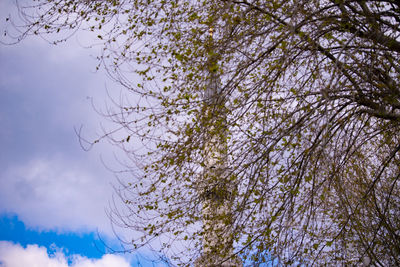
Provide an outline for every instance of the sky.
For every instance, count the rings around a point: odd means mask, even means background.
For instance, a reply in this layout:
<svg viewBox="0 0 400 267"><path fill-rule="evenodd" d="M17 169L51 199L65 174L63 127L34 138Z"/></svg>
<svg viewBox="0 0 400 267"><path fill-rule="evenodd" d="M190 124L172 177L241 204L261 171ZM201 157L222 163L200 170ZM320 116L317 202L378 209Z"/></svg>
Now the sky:
<svg viewBox="0 0 400 267"><path fill-rule="evenodd" d="M114 233L106 213L114 193L113 186L118 185L114 175L105 167L103 162L112 164L114 154L118 152L109 145L100 143L87 153L80 145L74 129L83 126L83 134L91 139L101 134L101 125L105 121L95 110L92 104L100 108L105 106L108 90L118 94L121 90L118 85L109 80L102 71L96 72L96 49L85 49L83 44L88 37L78 33L67 42L53 47L42 39L30 37L12 46L0 44L0 221L0 267L39 266L66 267L165 266L151 260L151 255L146 251L129 254L110 254L105 245L120 250L120 245ZM6 26L5 18L10 14L15 16L15 8L12 0L0 0L0 29L2 35ZM128 232L122 234L129 236Z"/></svg>

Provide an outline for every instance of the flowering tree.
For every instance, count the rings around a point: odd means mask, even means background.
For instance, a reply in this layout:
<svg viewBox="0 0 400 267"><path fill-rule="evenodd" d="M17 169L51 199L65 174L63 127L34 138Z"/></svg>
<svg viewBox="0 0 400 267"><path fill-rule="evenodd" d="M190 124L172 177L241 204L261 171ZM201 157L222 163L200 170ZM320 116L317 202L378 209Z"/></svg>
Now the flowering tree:
<svg viewBox="0 0 400 267"><path fill-rule="evenodd" d="M65 38L63 32L80 29L95 32L103 48L99 61L107 70L111 77L126 87L128 96L109 117L119 125L126 138L118 139L113 131L104 136L125 150L129 160L130 180L119 193L126 206L126 210L114 210L116 222L135 231L132 249L160 240L160 253L168 253L172 262L185 264L195 261L201 253L202 241L207 234L202 226L205 196L229 200L229 211L208 219L224 223L230 241L213 245L214 254L225 250L226 243L233 243L237 254L243 259L258 263L270 261L285 265L298 263L344 265L362 262L383 266L400 265L400 203L399 198L400 154L400 63L400 3L394 0L272 1L246 0L240 1L84 0L35 0L22 2L19 7L25 22L17 39L31 34L42 35L57 33L60 39L51 40L56 44ZM212 151L219 171L209 171L210 146L218 140ZM213 93L209 93L210 85L218 82Z"/></svg>

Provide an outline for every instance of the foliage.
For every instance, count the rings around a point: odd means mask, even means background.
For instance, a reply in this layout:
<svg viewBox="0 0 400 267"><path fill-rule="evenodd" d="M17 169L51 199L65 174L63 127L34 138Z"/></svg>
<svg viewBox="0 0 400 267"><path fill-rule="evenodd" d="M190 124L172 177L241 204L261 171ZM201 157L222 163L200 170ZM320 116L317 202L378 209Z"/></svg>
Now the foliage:
<svg viewBox="0 0 400 267"><path fill-rule="evenodd" d="M393 0L374 1L334 0L265 1L253 0L234 1L92 0L37 0L21 5L20 12L26 23L19 37L31 34L43 35L79 29L95 32L104 48L99 60L114 79L125 86L129 95L109 117L129 134L122 140L110 133L106 136L128 153L131 181L119 193L126 206L126 211L115 210L119 223L135 231L133 249L160 239L160 252L172 255L171 260L185 263L195 260L200 252L202 235L201 220L201 197L198 193L198 182L204 170L209 136L217 136L226 143L228 170L226 177L213 177L207 182L220 191L221 182L233 184L232 213L229 219L237 252L243 259L258 263L275 260L284 265L303 263L307 265L348 265L367 260L378 266L400 266L400 201L399 170L400 130L400 63L400 3ZM207 99L206 90L210 83L210 75L218 76L221 84L218 99ZM145 149L138 149L139 140L144 145ZM213 29L213 37L209 37L208 29Z"/></svg>

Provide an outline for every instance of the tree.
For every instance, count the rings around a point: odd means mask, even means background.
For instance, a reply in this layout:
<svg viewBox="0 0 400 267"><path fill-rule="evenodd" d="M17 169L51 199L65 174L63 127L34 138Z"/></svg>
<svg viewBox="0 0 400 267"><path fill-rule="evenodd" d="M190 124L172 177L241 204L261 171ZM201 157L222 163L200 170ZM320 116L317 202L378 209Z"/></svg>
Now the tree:
<svg viewBox="0 0 400 267"><path fill-rule="evenodd" d="M270 261L284 265L299 263L322 265L355 264L365 261L380 266L400 265L399 201L400 65L398 60L400 52L400 3L394 0L272 1L245 0L241 1L213 1L109 0L99 1L38 0L20 5L20 12L25 21L18 38L31 34L43 35L81 29L95 32L104 48L99 60L113 78L127 88L128 97L119 103L119 110L110 111L109 118L116 122L126 137L122 140L112 133L104 135L127 152L131 180L119 193L128 210L115 213L121 224L136 231L133 248L143 246L156 239L162 241L159 250L170 255L175 244L176 254L170 260L185 263L192 262L199 256L203 235L198 177L204 173L208 139L217 137L225 143L227 162L223 176L211 174L206 182L214 187L211 192L223 194L227 183L232 188L231 211L227 219L237 254L255 264ZM218 94L206 95L210 72L220 78L221 86ZM137 149L136 142L141 142L146 149ZM214 32L210 43L208 32L211 28Z"/></svg>

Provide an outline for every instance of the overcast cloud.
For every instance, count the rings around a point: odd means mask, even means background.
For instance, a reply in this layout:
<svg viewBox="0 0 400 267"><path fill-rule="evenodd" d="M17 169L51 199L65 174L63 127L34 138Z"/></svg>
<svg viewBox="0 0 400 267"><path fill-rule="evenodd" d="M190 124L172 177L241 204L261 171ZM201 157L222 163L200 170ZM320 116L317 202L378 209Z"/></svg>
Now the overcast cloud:
<svg viewBox="0 0 400 267"><path fill-rule="evenodd" d="M78 55L70 57L90 59L87 51L78 46L51 47L43 41L41 47L36 43L30 47L30 40L16 47L2 47L0 53L2 74L0 88L0 144L2 148L0 159L0 181L2 185L0 189L0 212L15 212L30 225L48 228L57 228L76 229L82 226L95 229L108 223L104 210L112 194L111 183L115 181L113 175L101 164L99 156L111 153L106 146L100 146L89 153L82 151L73 128L84 124L85 133L94 138L101 118L94 111L91 105L91 98L102 98L105 90L104 84L105 76L91 74L94 66L84 61L77 65L78 61L68 60L62 55L58 61L52 58L52 53L63 55L64 50L73 50ZM70 51L66 54L74 53Z"/></svg>
<svg viewBox="0 0 400 267"><path fill-rule="evenodd" d="M17 45L0 47L0 129L0 184L0 212L16 213L28 226L44 229L55 229L59 231L66 231L82 229L112 233L105 211L113 192L111 183L115 182L113 174L107 171L100 161L100 155L110 158L112 151L111 147L100 144L93 151L84 152L80 146L73 127L84 126L84 134L94 139L99 133L99 123L103 119L92 109L91 100L102 106L106 97L106 83L113 87L103 73L94 73L96 62L91 55L97 51L85 49L78 43L79 36L68 42L54 47L39 38L28 38Z"/></svg>
<svg viewBox="0 0 400 267"><path fill-rule="evenodd" d="M98 143L91 151L85 152L80 146L74 129L83 125L83 136L93 140L102 134L100 123L107 125L104 119L93 109L92 101L97 108L104 108L107 101L107 90L118 97L121 88L109 80L102 71L95 73L96 63L93 56L97 54L96 49L86 49L81 45L89 42L90 36L79 34L68 42L53 46L39 38L29 37L18 44L11 46L0 45L0 216L16 216L31 231L49 231L79 236L83 233L89 233L85 237L98 234L115 245L114 234L105 211L108 207L114 193L112 185L116 183L114 175L103 166L100 156L109 167L118 168L115 164L114 155L118 150L103 142ZM55 254L46 247L35 244L21 246L16 239L8 239L0 242L0 266L13 267L25 266L80 267L100 267L129 266L125 258L113 255L105 255L100 259L89 259L81 255L74 255L71 263L71 256L66 253L59 252ZM0 31L4 32L5 18L8 14L15 14L14 0L0 0ZM154 266L145 264L146 260L140 259L142 266ZM41 235L45 238L52 235Z"/></svg>

